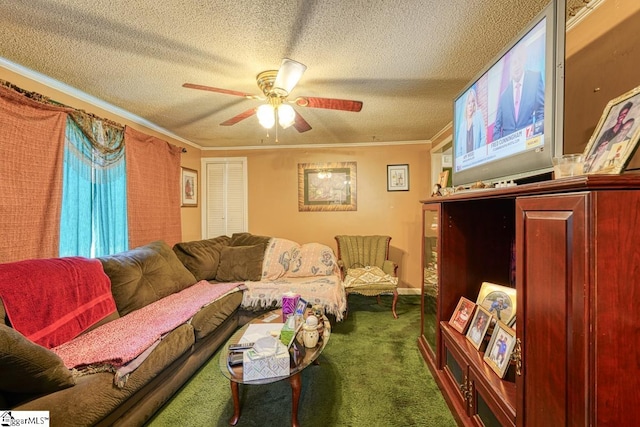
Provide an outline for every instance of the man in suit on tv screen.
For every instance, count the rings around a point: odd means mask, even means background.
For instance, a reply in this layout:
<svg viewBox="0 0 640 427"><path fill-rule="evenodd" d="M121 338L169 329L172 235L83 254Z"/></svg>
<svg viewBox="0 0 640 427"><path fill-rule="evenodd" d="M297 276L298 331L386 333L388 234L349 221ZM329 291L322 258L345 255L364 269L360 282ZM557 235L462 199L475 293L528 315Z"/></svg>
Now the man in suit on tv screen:
<svg viewBox="0 0 640 427"><path fill-rule="evenodd" d="M540 72L531 70L525 70L526 54L525 46L521 43L515 47L510 59L510 83L503 92L500 97L493 130L493 141L501 138L535 123L533 134L543 133L544 109L544 83Z"/></svg>

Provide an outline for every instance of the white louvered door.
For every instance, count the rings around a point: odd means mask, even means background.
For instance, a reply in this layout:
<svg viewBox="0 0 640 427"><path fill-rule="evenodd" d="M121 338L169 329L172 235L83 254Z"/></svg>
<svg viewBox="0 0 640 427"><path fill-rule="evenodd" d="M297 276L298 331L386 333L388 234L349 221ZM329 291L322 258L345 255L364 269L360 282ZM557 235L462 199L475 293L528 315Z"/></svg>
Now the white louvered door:
<svg viewBox="0 0 640 427"><path fill-rule="evenodd" d="M204 240L222 235L230 236L234 233L247 231L248 227L247 210L247 183L246 156L236 158L206 158L202 159L203 183L203 193L204 197L202 215L202 231Z"/></svg>

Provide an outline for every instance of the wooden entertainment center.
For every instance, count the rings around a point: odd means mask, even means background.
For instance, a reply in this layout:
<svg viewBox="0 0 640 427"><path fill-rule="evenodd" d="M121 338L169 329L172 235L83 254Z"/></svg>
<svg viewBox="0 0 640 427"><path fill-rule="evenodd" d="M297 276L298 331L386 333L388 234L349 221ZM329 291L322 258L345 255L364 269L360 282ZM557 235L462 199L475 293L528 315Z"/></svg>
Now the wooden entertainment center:
<svg viewBox="0 0 640 427"><path fill-rule="evenodd" d="M636 426L640 415L638 392L640 388L640 287L637 282L640 271L640 175L591 175L559 179L507 188L472 191L423 200L423 266L424 270L421 335L418 340L419 348L459 424L466 426ZM482 282L490 282L517 288L516 343L505 378L501 379L483 360L483 347L479 351L460 333L447 324L461 296L475 302Z"/></svg>

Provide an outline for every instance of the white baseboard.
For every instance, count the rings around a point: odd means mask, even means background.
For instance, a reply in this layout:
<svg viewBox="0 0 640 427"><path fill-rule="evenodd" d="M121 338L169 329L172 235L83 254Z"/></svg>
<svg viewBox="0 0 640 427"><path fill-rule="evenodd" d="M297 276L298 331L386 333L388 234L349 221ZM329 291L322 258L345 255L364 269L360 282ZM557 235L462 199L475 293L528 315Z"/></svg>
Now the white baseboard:
<svg viewBox="0 0 640 427"><path fill-rule="evenodd" d="M421 289L417 288L398 288L398 294L401 295L420 295L421 293Z"/></svg>

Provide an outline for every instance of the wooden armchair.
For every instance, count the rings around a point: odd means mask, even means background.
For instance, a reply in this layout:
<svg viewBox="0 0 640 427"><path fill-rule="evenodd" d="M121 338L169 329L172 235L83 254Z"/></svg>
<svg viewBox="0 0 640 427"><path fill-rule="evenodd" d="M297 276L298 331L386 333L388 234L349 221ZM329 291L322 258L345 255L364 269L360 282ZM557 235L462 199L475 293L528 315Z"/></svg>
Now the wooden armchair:
<svg viewBox="0 0 640 427"><path fill-rule="evenodd" d="M335 237L337 244L337 261L340 268L347 298L352 293L368 296L377 296L379 304L381 294L393 294L392 311L393 316L397 319L396 307L398 296L397 286L398 282L397 273L397 264L388 259L391 237L378 235L364 236L357 236L339 235Z"/></svg>

